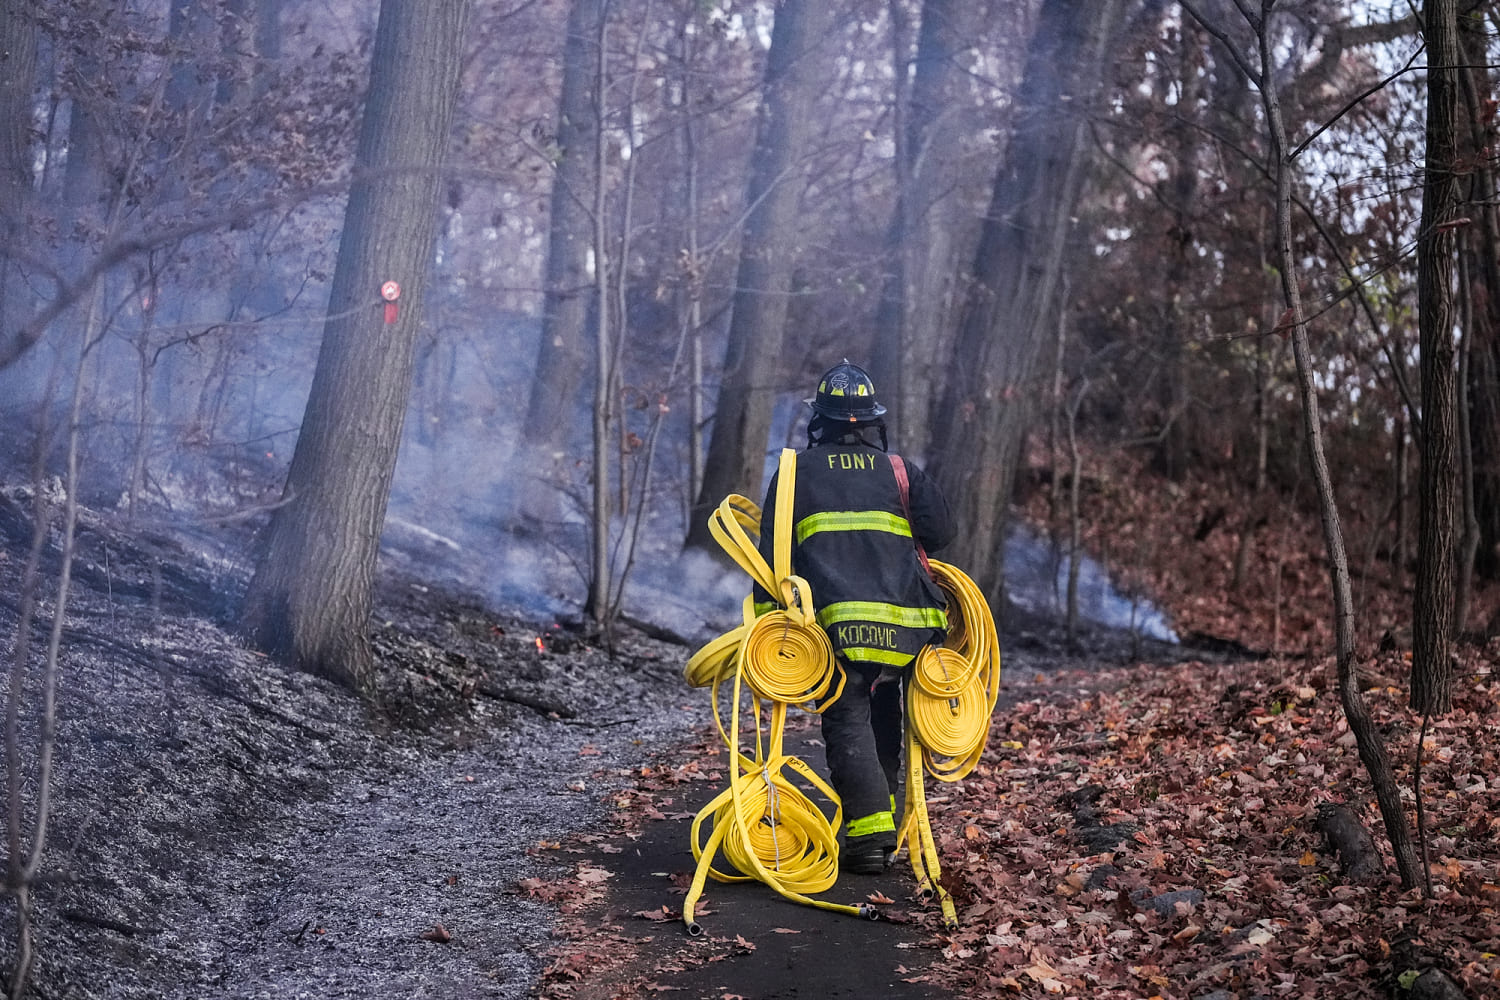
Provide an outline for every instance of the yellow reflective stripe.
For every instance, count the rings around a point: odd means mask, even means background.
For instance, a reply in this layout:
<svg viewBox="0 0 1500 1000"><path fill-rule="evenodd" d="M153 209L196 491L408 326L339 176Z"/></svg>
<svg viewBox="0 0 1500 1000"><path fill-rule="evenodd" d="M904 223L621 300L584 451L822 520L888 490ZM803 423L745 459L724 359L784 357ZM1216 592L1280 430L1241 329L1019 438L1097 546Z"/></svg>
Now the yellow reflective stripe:
<svg viewBox="0 0 1500 1000"><path fill-rule="evenodd" d="M822 531L846 531L865 530L884 531L911 538L911 530L908 520L898 515L881 511L848 511L844 512L824 512L812 514L798 522L796 529L797 542L801 545L809 536Z"/></svg>
<svg viewBox="0 0 1500 1000"><path fill-rule="evenodd" d="M863 662L876 662L892 666L903 667L911 663L915 656L911 654L868 647L847 647L840 652L848 659Z"/></svg>
<svg viewBox="0 0 1500 1000"><path fill-rule="evenodd" d="M892 811L882 811L850 821L847 825L846 832L847 837L859 837L884 832L895 832L894 817Z"/></svg>
<svg viewBox="0 0 1500 1000"><path fill-rule="evenodd" d="M931 627L947 628L947 618L943 609L907 607L878 602L849 601L831 604L817 613L818 623L826 628L838 623L853 621L866 621L911 628Z"/></svg>

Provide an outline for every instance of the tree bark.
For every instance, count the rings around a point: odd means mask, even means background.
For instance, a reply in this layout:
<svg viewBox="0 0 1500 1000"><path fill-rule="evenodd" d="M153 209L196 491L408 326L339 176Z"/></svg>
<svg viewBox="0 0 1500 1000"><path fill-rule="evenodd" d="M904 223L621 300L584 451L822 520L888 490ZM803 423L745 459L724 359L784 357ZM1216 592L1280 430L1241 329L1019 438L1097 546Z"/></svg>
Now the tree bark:
<svg viewBox="0 0 1500 1000"><path fill-rule="evenodd" d="M32 5L21 0L0 0L0 199L0 208L7 223L18 222L17 212L32 183L32 105L37 67L37 23L31 11Z"/></svg>
<svg viewBox="0 0 1500 1000"><path fill-rule="evenodd" d="M1428 89L1426 161L1421 224L1417 243L1422 425L1418 495L1418 555L1414 597L1413 644L1410 702L1413 711L1442 715L1451 707L1451 656L1453 632L1457 497L1457 403L1452 286L1456 240L1453 221L1459 217L1460 188L1457 173L1457 117L1460 57L1457 34L1457 0L1426 0L1423 10L1428 57Z"/></svg>
<svg viewBox="0 0 1500 1000"><path fill-rule="evenodd" d="M975 580L995 607L1002 598L1004 527L1020 445L1031 416L1030 400L1038 394L1029 386L1061 268L1071 214L1083 180L1084 95L1093 92L1119 18L1119 0L1045 0L1032 39L1004 163L997 173L969 279L964 309L933 425L946 427L933 441L931 465L951 504Z"/></svg>
<svg viewBox="0 0 1500 1000"><path fill-rule="evenodd" d="M1197 163L1201 129L1191 119L1204 98L1204 40L1190 19L1180 25L1177 47L1179 108L1183 109L1168 130L1168 144L1172 154L1173 172L1170 181L1171 209L1175 217L1169 234L1173 245L1164 276L1165 296L1162 305L1162 379L1158 402L1163 429L1154 450L1155 468L1168 478L1178 482L1187 475L1191 458L1190 421L1186 415L1189 396L1186 353L1196 312L1184 307L1189 300L1200 171Z"/></svg>
<svg viewBox="0 0 1500 1000"><path fill-rule="evenodd" d="M8 328L12 292L13 265L6 248L22 240L33 180L32 161L32 106L37 70L37 25L31 4L20 0L0 0L0 332Z"/></svg>
<svg viewBox="0 0 1500 1000"><path fill-rule="evenodd" d="M433 0L421 5L382 0L356 166L331 292L328 319L304 419L283 495L288 502L273 515L246 599L242 623L253 640L264 649L303 668L332 676L367 693L373 688L374 666L367 630L379 544L410 386L413 345L420 318L423 285L432 263L437 198L456 94L468 0ZM401 292L395 322L385 322L378 292L387 280L399 281Z"/></svg>
<svg viewBox="0 0 1500 1000"><path fill-rule="evenodd" d="M1370 882L1384 874L1384 864L1372 837L1351 809L1342 804L1324 803L1317 808L1315 823L1317 830L1323 834L1328 849L1335 854L1345 875L1355 882Z"/></svg>
<svg viewBox="0 0 1500 1000"><path fill-rule="evenodd" d="M686 545L711 551L716 548L707 530L708 513L729 493L760 496L794 263L798 255L798 201L804 186L800 165L812 131L812 109L824 84L823 65L815 50L827 40L833 24L834 5L821 0L784 0L777 8L763 84L763 99L747 190L747 224L741 247L728 344L700 492L692 512Z"/></svg>
<svg viewBox="0 0 1500 1000"><path fill-rule="evenodd" d="M928 439L927 413L930 381L920 358L942 357L947 317L942 286L949 269L957 220L952 218L955 158L933 152L957 144L954 94L958 55L976 28L975 15L983 12L983 5L952 0L924 0L908 88L908 32L900 17L906 8L901 0L891 0L890 7L897 73L894 98L896 198L884 245L887 267L874 320L875 335L868 367L880 398L890 407L886 420L892 448L921 455Z"/></svg>
<svg viewBox="0 0 1500 1000"><path fill-rule="evenodd" d="M1468 405L1459 419L1467 419L1471 442L1473 506L1479 532L1474 570L1491 579L1500 578L1500 223L1497 219L1497 187L1495 173L1487 156L1475 155L1467 211L1475 222L1461 232L1470 245L1473 264L1470 285L1464 291L1473 303L1471 328L1466 334L1469 340ZM1481 10L1459 18L1459 37L1464 53L1468 149L1477 152L1490 148L1496 140L1494 112L1486 110L1485 101L1493 92L1488 71L1487 33Z"/></svg>
<svg viewBox="0 0 1500 1000"><path fill-rule="evenodd" d="M605 0L574 0L570 8L562 57L562 75L556 129L556 160L551 193L548 253L543 281L543 312L536 367L523 431L526 441L545 452L558 449L565 440L577 414L577 400L593 355L587 324L592 286L589 271L589 254L593 243L592 200L597 174L594 139L600 125L595 90L598 78L595 51L605 13Z"/></svg>

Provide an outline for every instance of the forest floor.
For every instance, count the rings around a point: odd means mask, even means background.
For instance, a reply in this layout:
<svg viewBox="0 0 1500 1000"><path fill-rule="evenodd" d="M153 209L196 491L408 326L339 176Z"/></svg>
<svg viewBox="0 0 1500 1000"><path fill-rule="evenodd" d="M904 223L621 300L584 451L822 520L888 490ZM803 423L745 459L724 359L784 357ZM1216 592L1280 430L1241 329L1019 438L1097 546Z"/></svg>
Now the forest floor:
<svg viewBox="0 0 1500 1000"><path fill-rule="evenodd" d="M1304 521L1273 520L1261 545L1283 581L1229 590L1231 532L1211 526L1213 497L1184 492L1157 507L1156 542L1133 526L1130 504L1098 502L1094 531L1115 537L1151 593L1162 593L1185 642L1177 647L1096 629L1070 644L1053 622L1011 615L1002 632L1006 681L984 762L963 783L930 790L933 825L961 927L950 932L914 898L904 862L883 877L843 877L827 898L874 903L884 919L871 923L793 905L757 885L710 885L699 939L685 936L680 921L692 815L726 780L705 693L687 688L680 672L690 648L625 630L612 655L565 624L507 611L420 574L421 558L393 558L383 576L374 637L384 671L379 704L366 706L332 684L270 664L223 625L248 571L243 531L153 531L85 510L64 631L53 813L36 901L33 996L45 998L354 997L799 997L1073 996L1181 1000L1403 996L1426 967L1442 968L1474 998L1500 995L1500 782L1495 764L1500 640L1461 643L1457 707L1428 731L1420 776L1434 898L1401 887L1391 872L1355 883L1316 832L1319 804L1347 801L1382 845L1383 830L1339 707L1319 625L1318 560ZM1412 789L1419 720L1404 709L1405 657L1396 602L1371 586L1360 656L1363 686L1405 789ZM0 577L19 579L31 534L24 491L0 490ZM39 674L33 668L22 689L21 758L33 783ZM801 718L787 738L793 750L820 764L816 722ZM0 968L13 964L15 906L0 911ZM0 592L0 634L15 636L19 599ZM33 632L33 649L45 647L47 612Z"/></svg>

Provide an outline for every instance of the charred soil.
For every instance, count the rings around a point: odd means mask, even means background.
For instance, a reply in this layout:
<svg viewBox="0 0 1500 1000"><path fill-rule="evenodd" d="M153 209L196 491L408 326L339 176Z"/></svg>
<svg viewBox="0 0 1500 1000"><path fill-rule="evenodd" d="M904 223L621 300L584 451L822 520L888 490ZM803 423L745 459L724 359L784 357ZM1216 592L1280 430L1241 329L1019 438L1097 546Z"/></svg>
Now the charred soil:
<svg viewBox="0 0 1500 1000"><path fill-rule="evenodd" d="M600 760L627 767L702 719L702 709L681 696L681 649L626 632L611 656L587 635L492 608L427 581L384 575L373 637L384 668L381 695L372 706L327 681L281 667L246 647L225 621L248 574L243 531L171 533L124 526L111 516L84 510L62 634L52 815L34 907L36 956L30 996L45 998L358 997L380 996L517 997L530 995L548 959L552 910L517 886L527 878L551 876L567 866L541 847L597 821L607 781ZM46 545L28 675L22 687L20 743L25 799L35 802L41 667L52 616L60 538L55 526ZM32 535L26 490L0 494L0 576L19 581ZM15 637L20 604L14 586L0 596L0 635ZM6 900L0 966L14 964L15 904Z"/></svg>

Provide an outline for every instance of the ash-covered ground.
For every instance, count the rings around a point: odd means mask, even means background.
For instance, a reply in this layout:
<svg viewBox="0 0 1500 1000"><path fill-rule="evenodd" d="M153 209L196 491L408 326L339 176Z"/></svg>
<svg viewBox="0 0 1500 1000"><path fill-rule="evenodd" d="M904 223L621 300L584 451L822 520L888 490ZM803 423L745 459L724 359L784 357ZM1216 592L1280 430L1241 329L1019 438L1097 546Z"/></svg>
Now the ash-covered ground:
<svg viewBox="0 0 1500 1000"><path fill-rule="evenodd" d="M384 572L374 635L384 674L379 705L369 706L334 684L281 667L247 648L225 623L248 576L244 530L167 535L84 510L62 638L53 806L35 907L36 958L30 996L42 998L365 997L519 997L531 994L547 948L551 911L515 888L518 879L547 874L559 863L537 846L588 826L600 811L607 773L681 740L706 710L680 680L686 649L623 630L612 657L588 639L552 622L509 615L398 570ZM55 527L49 539L21 714L21 756L27 802L34 802L42 654L48 642L61 537ZM0 593L0 636L9 655L21 606L16 591L32 535L26 491L0 492L0 577L13 582ZM14 965L15 902L0 910L0 969Z"/></svg>

